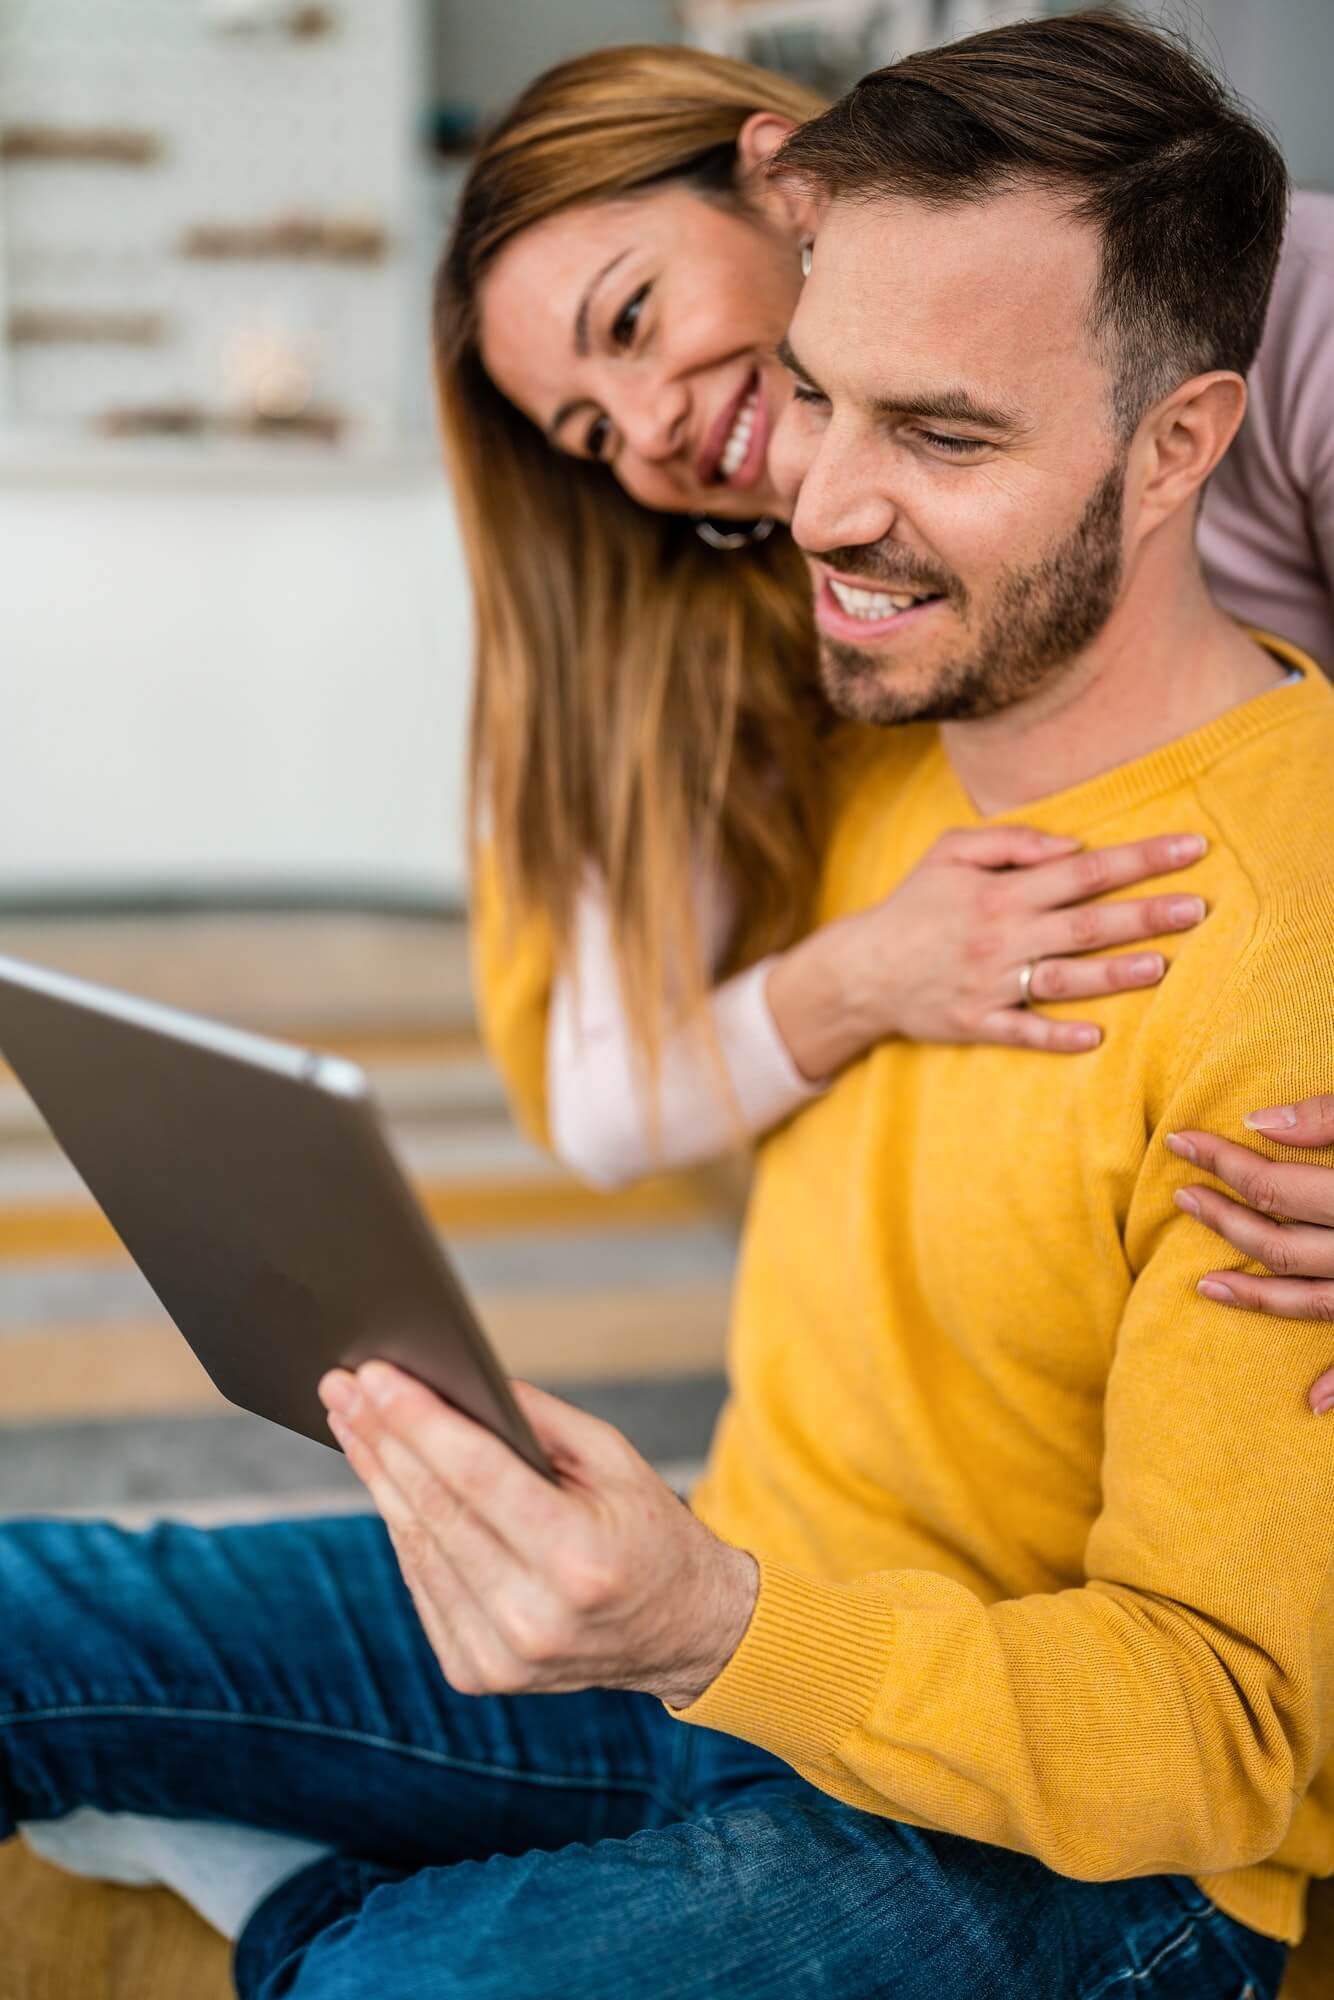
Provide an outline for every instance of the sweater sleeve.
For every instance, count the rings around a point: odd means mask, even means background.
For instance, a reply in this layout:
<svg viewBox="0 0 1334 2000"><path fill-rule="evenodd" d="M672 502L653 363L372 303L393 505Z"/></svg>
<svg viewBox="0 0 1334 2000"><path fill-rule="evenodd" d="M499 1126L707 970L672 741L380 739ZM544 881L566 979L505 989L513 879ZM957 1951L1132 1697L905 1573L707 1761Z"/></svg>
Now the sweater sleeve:
<svg viewBox="0 0 1334 2000"><path fill-rule="evenodd" d="M576 911L575 964L557 976L551 998L547 1047L546 1088L553 1151L580 1178L602 1187L618 1187L654 1171L682 1168L724 1153L771 1128L822 1090L798 1071L770 1013L765 991L772 957L715 986L707 1000L710 1023L677 1029L664 1042L653 1084L642 1072L621 1000L605 896L598 878L589 876ZM725 944L731 912L716 890L697 886L701 924L715 964Z"/></svg>
<svg viewBox="0 0 1334 2000"><path fill-rule="evenodd" d="M1215 1011L1183 1073L1147 1111L1148 1141L1123 1234L1133 1282L1119 1327L1110 1328L1100 1508L1087 1538L1082 1577L1065 1590L987 1603L957 1581L925 1570L890 1570L832 1584L765 1561L751 1627L731 1661L684 1717L749 1739L783 1757L818 1786L862 1808L1031 1854L1059 1873L1093 1880L1168 1871L1208 1880L1272 1855L1334 1739L1334 1434L1306 1407L1305 1386L1329 1363L1329 1328L1213 1307L1195 1289L1204 1271L1245 1262L1173 1204L1174 1191L1201 1176L1164 1147L1168 1130L1209 1128L1266 1149L1241 1126L1246 1110L1327 1089L1334 1058L1334 993L1310 971L1328 927L1297 924Z"/></svg>
<svg viewBox="0 0 1334 2000"><path fill-rule="evenodd" d="M550 1144L545 1072L545 1053L551 992L555 971L554 943L547 925L538 914L514 912L507 906L494 853L483 845L473 880L470 908L470 938L474 992L483 1042L503 1081L517 1124L542 1147Z"/></svg>

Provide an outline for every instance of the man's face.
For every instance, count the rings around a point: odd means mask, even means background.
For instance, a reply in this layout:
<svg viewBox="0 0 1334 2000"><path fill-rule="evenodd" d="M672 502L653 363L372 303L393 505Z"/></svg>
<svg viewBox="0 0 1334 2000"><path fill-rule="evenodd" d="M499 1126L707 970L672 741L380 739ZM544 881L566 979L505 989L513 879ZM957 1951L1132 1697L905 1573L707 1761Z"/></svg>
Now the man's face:
<svg viewBox="0 0 1334 2000"><path fill-rule="evenodd" d="M793 534L811 559L826 690L839 712L872 723L959 720L992 714L1030 696L1070 665L1112 613L1121 581L1125 446L1112 429L1107 371L1088 330L1088 308L1098 274L1098 238L1048 193L1022 192L940 209L901 199L834 203L824 218L785 352L797 378L796 397L774 441L770 465L794 499Z"/></svg>

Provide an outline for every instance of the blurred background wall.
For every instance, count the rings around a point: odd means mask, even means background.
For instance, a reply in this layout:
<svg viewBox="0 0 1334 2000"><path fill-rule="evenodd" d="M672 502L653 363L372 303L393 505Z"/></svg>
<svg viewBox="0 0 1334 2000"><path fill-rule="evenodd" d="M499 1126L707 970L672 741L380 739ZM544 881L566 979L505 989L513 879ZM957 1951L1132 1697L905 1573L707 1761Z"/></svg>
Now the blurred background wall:
<svg viewBox="0 0 1334 2000"><path fill-rule="evenodd" d="M0 902L150 894L335 895L446 905L460 898L469 614L452 510L433 444L426 330L430 274L476 123L557 57L610 40L692 38L838 83L895 51L1032 9L968 0L337 0L0 0L0 419L0 652L8 701L0 742ZM1299 181L1334 188L1334 135L1324 97L1334 58L1331 0L1195 0L1161 11L1216 53L1281 134Z"/></svg>

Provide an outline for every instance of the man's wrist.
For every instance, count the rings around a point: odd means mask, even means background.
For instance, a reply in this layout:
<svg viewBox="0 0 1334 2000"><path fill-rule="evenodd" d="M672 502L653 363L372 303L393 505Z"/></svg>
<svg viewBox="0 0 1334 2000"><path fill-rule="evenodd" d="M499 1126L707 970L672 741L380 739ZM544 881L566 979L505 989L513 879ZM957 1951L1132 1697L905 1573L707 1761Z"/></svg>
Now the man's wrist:
<svg viewBox="0 0 1334 2000"><path fill-rule="evenodd" d="M715 1554L707 1580L702 1579L696 1605L700 1638L697 1656L681 1664L653 1690L672 1709L684 1709L700 1698L727 1666L745 1637L758 1599L760 1575L759 1564L750 1553L713 1538Z"/></svg>

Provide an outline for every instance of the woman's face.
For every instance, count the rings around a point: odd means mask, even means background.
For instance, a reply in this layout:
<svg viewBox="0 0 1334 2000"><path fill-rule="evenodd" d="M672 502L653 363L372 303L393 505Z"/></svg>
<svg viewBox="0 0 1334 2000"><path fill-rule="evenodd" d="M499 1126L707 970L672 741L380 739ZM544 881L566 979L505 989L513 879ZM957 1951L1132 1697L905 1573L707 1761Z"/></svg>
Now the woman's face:
<svg viewBox="0 0 1334 2000"><path fill-rule="evenodd" d="M543 430L556 450L602 462L635 500L655 510L748 518L788 511L767 470L769 440L790 392L789 377L773 352L791 317L800 284L801 215L787 199L763 188L747 206L712 201L676 182L641 195L565 210L520 234L502 252L481 286L481 358L496 386Z"/></svg>

